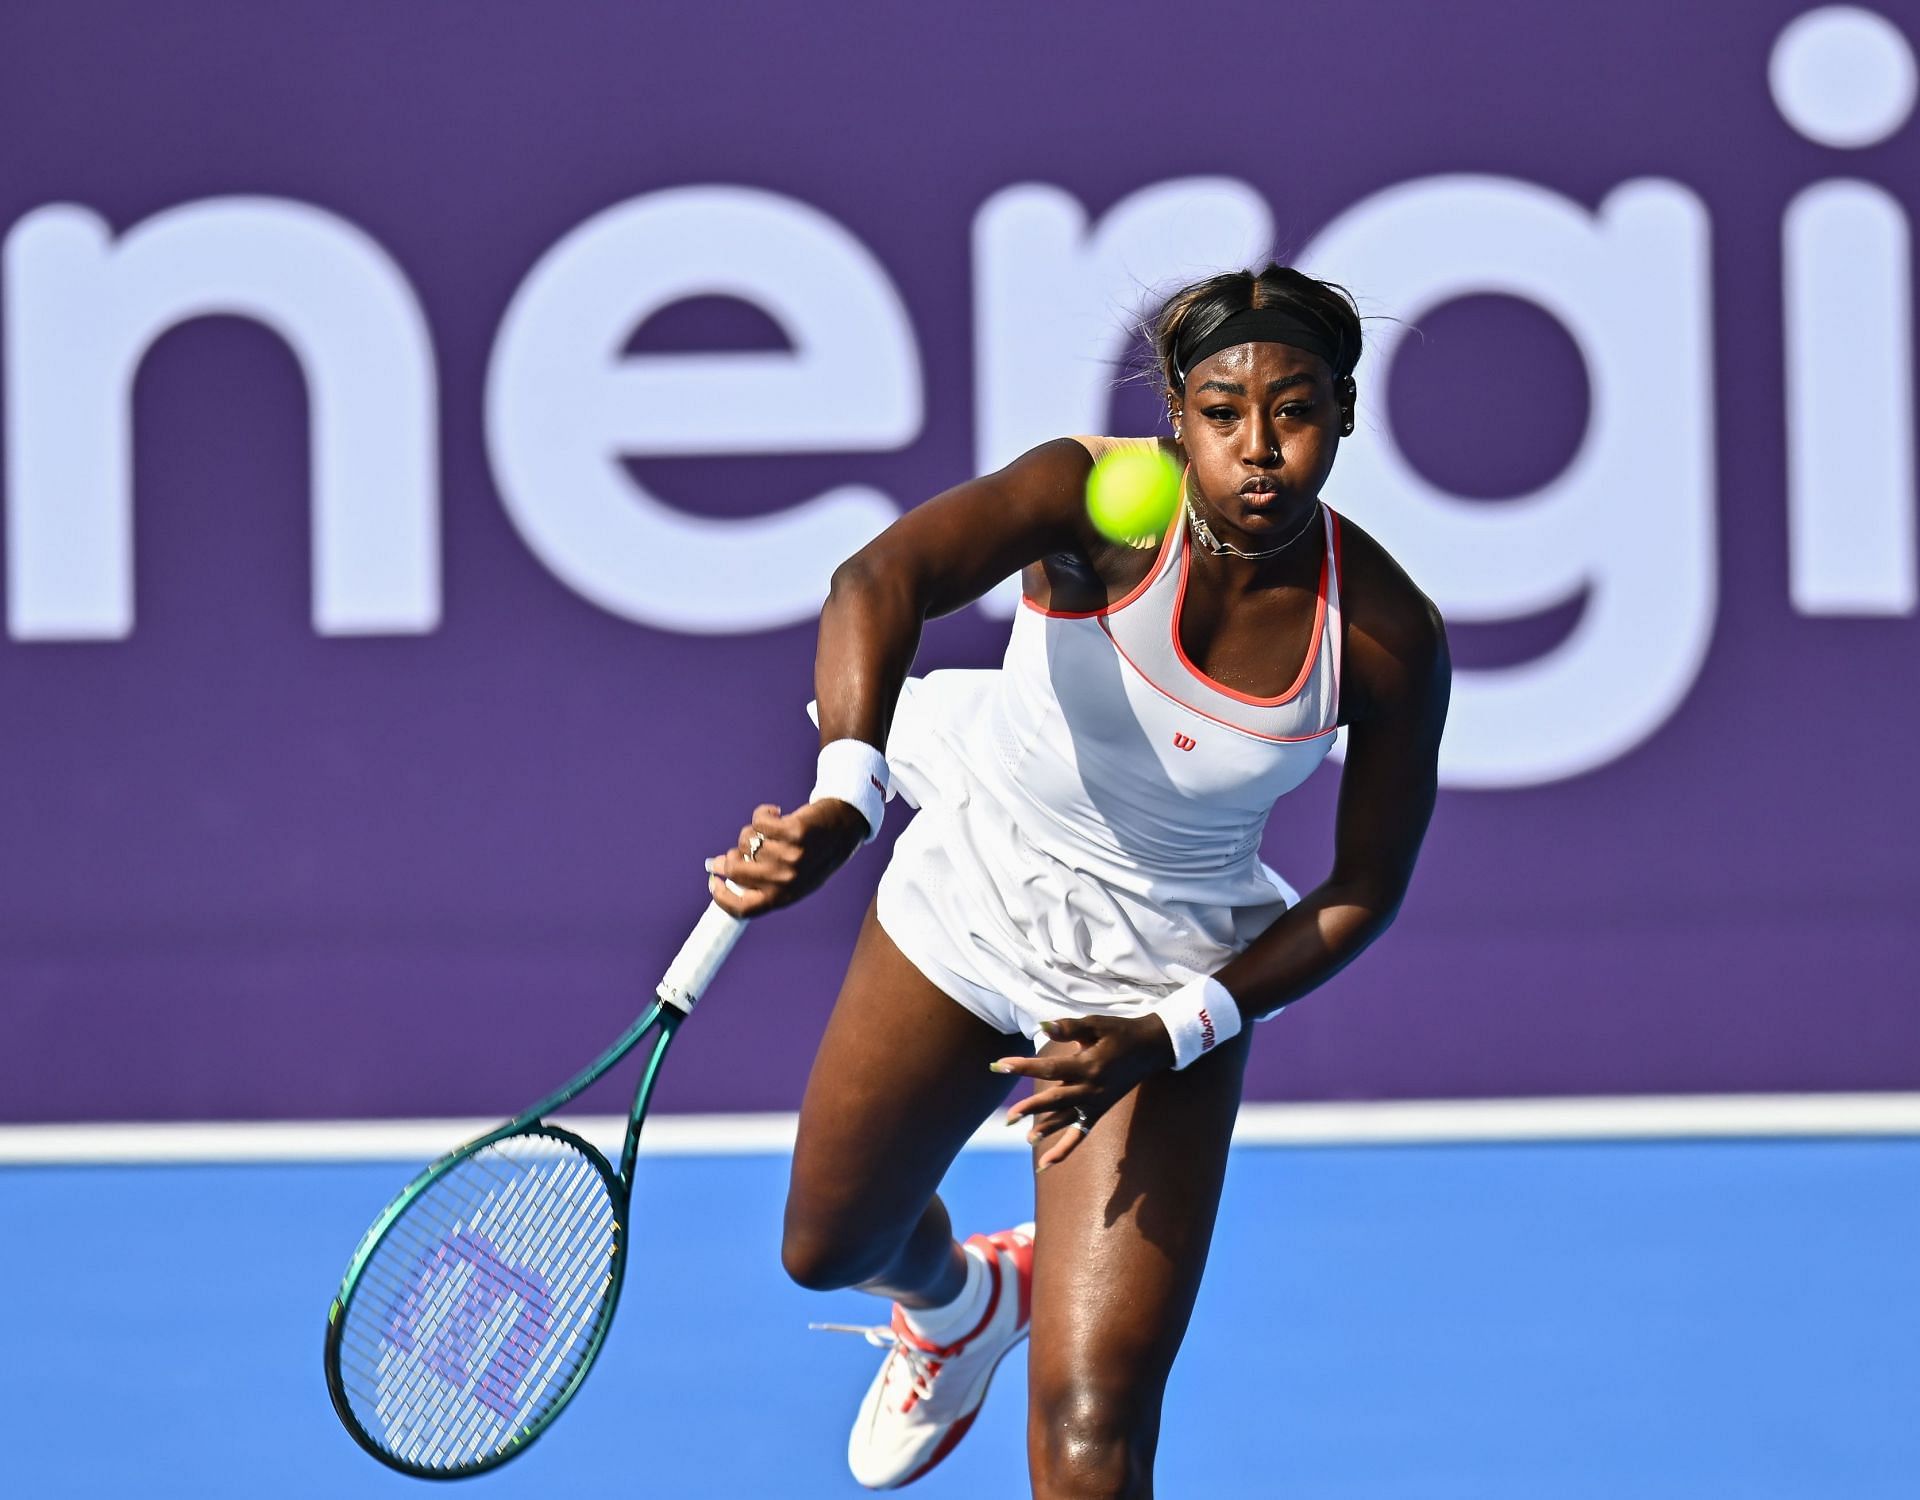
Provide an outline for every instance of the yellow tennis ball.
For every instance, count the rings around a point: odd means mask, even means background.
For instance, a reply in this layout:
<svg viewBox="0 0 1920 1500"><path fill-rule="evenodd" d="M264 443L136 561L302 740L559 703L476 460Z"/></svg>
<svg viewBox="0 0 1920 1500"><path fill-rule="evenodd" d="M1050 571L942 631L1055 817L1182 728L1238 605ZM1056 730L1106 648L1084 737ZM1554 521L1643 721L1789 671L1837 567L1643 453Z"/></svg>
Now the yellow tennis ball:
<svg viewBox="0 0 1920 1500"><path fill-rule="evenodd" d="M1099 459L1089 475L1086 487L1087 510L1094 527L1109 539L1142 549L1159 544L1179 505L1182 475L1179 465L1157 445L1117 448Z"/></svg>

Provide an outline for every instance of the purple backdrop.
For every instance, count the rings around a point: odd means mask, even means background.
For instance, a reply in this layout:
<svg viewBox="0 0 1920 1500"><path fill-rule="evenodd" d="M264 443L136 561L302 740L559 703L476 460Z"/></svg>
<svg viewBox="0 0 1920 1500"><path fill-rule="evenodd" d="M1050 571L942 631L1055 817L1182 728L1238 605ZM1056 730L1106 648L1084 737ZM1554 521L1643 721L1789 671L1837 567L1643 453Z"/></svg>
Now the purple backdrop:
<svg viewBox="0 0 1920 1500"><path fill-rule="evenodd" d="M119 640L16 631L1 643L0 1116L8 1120L491 1113L516 1105L595 1049L626 1017L703 900L699 858L726 844L754 801L797 797L810 773L810 625L705 635L641 624L592 603L539 559L503 508L484 391L502 320L533 267L585 219L636 196L705 183L764 189L813 206L866 248L899 293L924 382L924 412L903 442L804 443L740 458L633 457L632 479L686 512L741 519L853 483L908 505L972 472L978 460L979 213L1011 185L1051 183L1096 217L1151 183L1223 175L1266 201L1279 250L1297 253L1357 202L1414 180L1471 172L1539 186L1590 210L1628 179L1666 178L1696 196L1708 220L1706 375L1716 598L1699 675L1653 728L1588 770L1445 790L1413 893L1396 928L1354 968L1260 1035L1252 1087L1263 1098L1920 1087L1920 1008L1913 1005L1918 622L1910 607L1798 608L1790 595L1782 214L1810 183L1850 177L1920 211L1917 132L1842 151L1790 129L1768 89L1769 50L1803 5L1352 4L1300 13L1236 3L1188 18L1163 6L875 7L210 3L179 9L67 0L9 6L0 24L0 231L53 203L88 208L118 235L174 207L241 194L302 201L360 228L397 265L423 309L437 383L439 623L429 631L317 632L309 578L309 388L289 344L253 319L197 317L155 342L132 386L135 622ZM1502 515L1565 468L1591 426L1589 371L1561 323L1513 297L1467 296L1428 310L1388 366L1361 366L1368 418L1430 482ZM810 906L755 931L684 1041L662 1092L666 1108L790 1108L883 855L873 850ZM1579 600L1454 627L1462 668L1489 673L1551 652L1579 626ZM782 348L778 323L708 299L629 330L632 351ZM1326 869L1336 767L1276 813L1266 856L1303 887ZM1641 375L1606 417L1618 446L1671 413L1671 323L1632 328ZM920 668L996 661L1006 624L975 609L930 629ZM36 282L20 254L6 304L8 401L35 370L15 336ZM1651 554L1666 536L1624 485L1618 532ZM1120 386L1108 421L1145 431L1147 398ZM1912 4L1880 11L1920 36ZM1407 311L1364 283L1370 312Z"/></svg>

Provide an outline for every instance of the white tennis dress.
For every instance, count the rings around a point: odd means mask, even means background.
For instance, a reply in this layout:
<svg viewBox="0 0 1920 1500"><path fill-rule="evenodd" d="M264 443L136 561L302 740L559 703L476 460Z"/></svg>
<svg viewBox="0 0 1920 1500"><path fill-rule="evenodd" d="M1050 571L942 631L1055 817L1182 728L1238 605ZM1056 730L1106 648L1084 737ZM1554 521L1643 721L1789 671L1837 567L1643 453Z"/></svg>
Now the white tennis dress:
<svg viewBox="0 0 1920 1500"><path fill-rule="evenodd" d="M1323 505L1324 548L1313 641L1298 679L1280 698L1261 699L1229 689L1199 672L1180 647L1178 621L1189 570L1189 529L1173 524L1145 581L1103 611L1063 614L1022 600L1000 670L940 670L906 683L886 747L893 788L920 811L901 837L878 888L877 918L896 945L938 987L999 1030L1035 1037L1042 1022L1070 1015L1138 1016L1177 986L1218 969L1299 898L1257 852L1272 804L1306 780L1332 748L1338 714L1341 638L1338 518ZM1079 439L1093 454L1152 439Z"/></svg>

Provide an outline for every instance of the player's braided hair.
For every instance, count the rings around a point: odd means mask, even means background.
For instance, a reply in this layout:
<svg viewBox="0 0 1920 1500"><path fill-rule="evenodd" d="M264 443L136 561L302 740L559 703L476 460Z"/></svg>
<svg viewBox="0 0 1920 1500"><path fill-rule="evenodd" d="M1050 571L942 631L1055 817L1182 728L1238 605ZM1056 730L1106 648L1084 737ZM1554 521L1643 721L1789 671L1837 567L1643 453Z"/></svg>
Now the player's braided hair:
<svg viewBox="0 0 1920 1500"><path fill-rule="evenodd" d="M1271 262L1258 271L1243 270L1219 274L1178 289L1163 302L1148 326L1158 373L1169 392L1182 395L1184 382L1174 360L1177 349L1195 345L1232 314L1253 309L1280 308L1324 330L1338 351L1333 372L1336 378L1350 377L1362 354L1362 329L1357 307L1350 293L1337 284L1314 278L1294 268Z"/></svg>

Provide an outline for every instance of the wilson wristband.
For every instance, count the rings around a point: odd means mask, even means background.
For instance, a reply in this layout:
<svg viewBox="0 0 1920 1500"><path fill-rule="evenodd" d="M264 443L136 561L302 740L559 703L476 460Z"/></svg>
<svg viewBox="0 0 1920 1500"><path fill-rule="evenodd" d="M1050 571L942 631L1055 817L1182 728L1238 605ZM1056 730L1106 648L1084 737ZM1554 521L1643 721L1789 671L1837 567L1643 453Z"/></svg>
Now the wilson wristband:
<svg viewBox="0 0 1920 1500"><path fill-rule="evenodd" d="M815 784L810 794L809 801L833 798L848 803L860 812L870 827L863 843L870 843L879 833L890 780L887 763L879 751L863 741L848 738L833 741L822 748L818 757Z"/></svg>
<svg viewBox="0 0 1920 1500"><path fill-rule="evenodd" d="M1242 1018L1236 1001L1219 981L1209 976L1190 981L1159 1002L1153 1010L1168 1030L1173 1045L1175 1070L1183 1069L1203 1055L1235 1037L1242 1028Z"/></svg>

